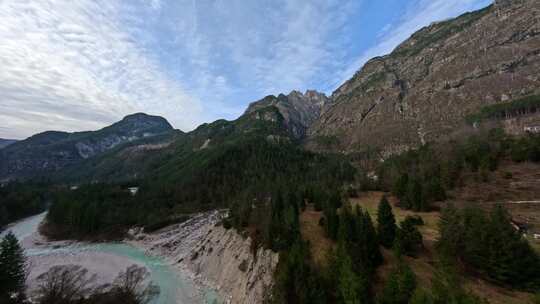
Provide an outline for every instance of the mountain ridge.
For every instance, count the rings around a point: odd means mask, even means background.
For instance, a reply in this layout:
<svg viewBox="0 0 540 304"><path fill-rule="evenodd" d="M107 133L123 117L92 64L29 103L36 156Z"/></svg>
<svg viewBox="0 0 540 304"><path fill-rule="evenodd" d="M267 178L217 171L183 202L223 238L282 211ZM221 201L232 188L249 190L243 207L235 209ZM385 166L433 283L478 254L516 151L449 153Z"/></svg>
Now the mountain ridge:
<svg viewBox="0 0 540 304"><path fill-rule="evenodd" d="M428 142L448 139L465 124L465 117L478 111L484 106L506 102L540 93L540 79L536 71L540 68L540 28L538 20L540 5L536 0L504 0L477 11L466 13L456 18L432 24L423 28L412 35L389 54L371 59L349 80L332 93L332 107L321 115L308 130L306 147L320 151L358 152L367 149L379 149L383 155L397 154Z"/></svg>
<svg viewBox="0 0 540 304"><path fill-rule="evenodd" d="M19 140L9 139L0 138L0 149L4 148L18 141Z"/></svg>
<svg viewBox="0 0 540 304"><path fill-rule="evenodd" d="M111 125L95 131L74 132L72 133L60 131L47 131L36 134L24 140L19 141L5 148L0 151L0 179L9 179L42 176L46 176L64 168L75 164L85 159L90 158L125 143L169 132L173 130L172 126L162 117L148 115L141 112L126 116L118 122Z"/></svg>
<svg viewBox="0 0 540 304"><path fill-rule="evenodd" d="M266 107L275 106L284 118L287 127L296 139L301 139L306 136L306 131L319 116L331 100L325 94L312 90L308 90L304 93L294 90L287 95L281 93L278 96L270 95L258 101L250 103L244 114L245 115Z"/></svg>

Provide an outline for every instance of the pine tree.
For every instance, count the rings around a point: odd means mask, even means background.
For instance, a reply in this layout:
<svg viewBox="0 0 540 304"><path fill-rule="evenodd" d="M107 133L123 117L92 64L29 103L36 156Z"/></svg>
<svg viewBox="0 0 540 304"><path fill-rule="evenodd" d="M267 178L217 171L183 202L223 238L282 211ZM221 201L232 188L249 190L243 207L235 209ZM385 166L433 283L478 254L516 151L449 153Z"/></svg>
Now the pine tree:
<svg viewBox="0 0 540 304"><path fill-rule="evenodd" d="M0 299L20 299L24 298L26 274L26 259L23 250L14 234L10 232L3 238L0 244ZM18 303L15 301L11 303Z"/></svg>
<svg viewBox="0 0 540 304"><path fill-rule="evenodd" d="M400 199L404 198L407 192L407 187L409 180L408 174L404 172L398 179L394 185L393 189L393 193Z"/></svg>
<svg viewBox="0 0 540 304"><path fill-rule="evenodd" d="M348 256L341 264L340 270L339 283L339 293L343 302L347 304L358 304L362 303L362 298L359 292L360 288L362 287L362 283L357 275L353 272L352 268L352 264Z"/></svg>
<svg viewBox="0 0 540 304"><path fill-rule="evenodd" d="M334 240L336 240L338 236L339 224L339 217L337 214L336 209L335 209L331 207L328 207L324 209L325 222L327 233L330 238Z"/></svg>
<svg viewBox="0 0 540 304"><path fill-rule="evenodd" d="M377 231L379 241L384 247L388 248L392 247L394 240L396 232L396 227L395 218L390 205L386 197L387 196L383 196L380 202L378 207L377 220L378 224Z"/></svg>
<svg viewBox="0 0 540 304"><path fill-rule="evenodd" d="M372 272L383 262L383 258L378 243L376 231L374 227L372 222L371 217L366 210L361 218L363 222L363 228L359 230L364 232L364 240L366 255L370 264L369 265L369 271Z"/></svg>
<svg viewBox="0 0 540 304"><path fill-rule="evenodd" d="M379 297L378 302L380 304L408 304L416 288L416 277L414 273L408 265L401 260L400 259L398 266L392 273L388 279L386 283L381 296Z"/></svg>
<svg viewBox="0 0 540 304"><path fill-rule="evenodd" d="M403 254L411 256L415 256L417 252L423 245L423 240L422 235L414 224L410 221L402 221L398 230L397 229L395 244L395 249L398 254Z"/></svg>
<svg viewBox="0 0 540 304"><path fill-rule="evenodd" d="M409 179L409 184L407 190L407 208L413 209L415 211L429 211L424 197L422 191L422 186L420 182L416 179Z"/></svg>
<svg viewBox="0 0 540 304"><path fill-rule="evenodd" d="M334 278L337 282L337 297L341 300L340 303L351 304L369 303L369 287L366 281L360 273L360 275L353 270L353 263L343 240L340 240L334 261L334 266L337 270Z"/></svg>

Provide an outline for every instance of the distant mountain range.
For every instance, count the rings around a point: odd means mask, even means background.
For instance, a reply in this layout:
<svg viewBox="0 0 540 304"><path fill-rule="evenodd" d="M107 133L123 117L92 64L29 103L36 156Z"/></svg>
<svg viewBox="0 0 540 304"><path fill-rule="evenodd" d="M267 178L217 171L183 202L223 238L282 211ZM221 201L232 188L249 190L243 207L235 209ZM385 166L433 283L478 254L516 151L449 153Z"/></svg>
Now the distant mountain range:
<svg viewBox="0 0 540 304"><path fill-rule="evenodd" d="M112 125L97 131L79 132L72 133L57 131L49 131L38 134L12 144L0 150L0 179L9 179L41 176L45 177L66 167L76 164L114 148L122 144L163 134L173 130L172 126L162 117L152 116L141 113L130 115Z"/></svg>
<svg viewBox="0 0 540 304"><path fill-rule="evenodd" d="M164 118L140 113L127 116L119 122L97 131L71 133L55 131L49 131L38 134L9 146L0 151L0 180L43 177L55 179L88 181L93 180L117 180L138 178L158 167L162 167L172 155L190 157L198 151L210 149L252 134L266 136L273 141L286 140L300 142L304 137L307 129L319 115L329 100L324 94L313 91L302 93L294 91L288 95L268 96L252 104L241 117L234 121L219 120L209 124L204 124L188 134L174 129Z"/></svg>
<svg viewBox="0 0 540 304"><path fill-rule="evenodd" d="M174 176L186 168L194 170L190 162L200 162L201 154L207 154L215 148L224 149L254 135L276 143L291 142L312 150L345 153L376 149L383 155L395 154L428 142L450 138L466 124L465 118L480 111L487 106L509 103L522 97L540 95L540 25L537 17L540 13L540 1L528 0L499 0L487 8L428 26L414 34L388 55L372 59L349 80L339 87L330 97L315 91L300 92L294 91L287 95L269 96L250 104L244 114L235 121L219 120L199 127L187 134L175 129L163 118L140 113L128 116L119 122L98 131L73 133L49 131L12 144L0 151L0 180L43 176L74 180L115 180L139 178L160 170Z"/></svg>
<svg viewBox="0 0 540 304"><path fill-rule="evenodd" d="M0 149L4 148L16 142L17 142L17 140L7 139L0 138Z"/></svg>

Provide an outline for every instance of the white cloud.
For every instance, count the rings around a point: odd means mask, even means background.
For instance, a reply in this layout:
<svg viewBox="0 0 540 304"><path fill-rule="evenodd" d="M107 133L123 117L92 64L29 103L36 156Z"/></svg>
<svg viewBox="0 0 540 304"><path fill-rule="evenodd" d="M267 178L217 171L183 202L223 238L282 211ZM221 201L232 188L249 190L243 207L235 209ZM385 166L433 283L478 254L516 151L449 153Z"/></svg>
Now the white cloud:
<svg viewBox="0 0 540 304"><path fill-rule="evenodd" d="M286 93L292 90L336 86L350 77L369 58L387 53L421 26L456 14L488 0L412 0L409 9L402 19L385 27L379 34L379 43L356 58L350 59L350 50L361 41L351 41L350 34L357 30L350 27L350 21L358 16L363 0L321 0L299 1L283 0L261 1L229 0L79 0L75 1L53 0L0 0L0 137L24 137L50 128L69 131L95 129L111 123L130 113L141 111L164 116L176 127L187 131L200 123L224 117L233 118L243 111L247 103L268 94Z"/></svg>
<svg viewBox="0 0 540 304"><path fill-rule="evenodd" d="M65 1L44 0L36 1L13 1L0 1L0 115L1 123L0 136L22 138L46 129L75 130L96 129L119 119L124 115L139 111L168 116L178 128L191 128L200 120L201 108L200 102L187 94L180 84L161 71L159 64L147 50L140 48L122 28L115 17L120 13L118 5L112 1L101 2L89 0Z"/></svg>
<svg viewBox="0 0 540 304"><path fill-rule="evenodd" d="M349 0L345 1L334 0L292 1L284 0L264 1L224 0L206 1L181 0L167 9L178 13L170 20L176 28L176 49L187 58L190 73L182 76L184 83L191 83L190 87L204 101L210 113L215 109L218 114L229 116L241 113L247 103L268 94L286 93L294 89L305 89L314 84L314 80L330 72L341 58L344 45L334 43L342 33L348 17L356 12L354 10L360 1ZM225 77L226 86L216 84L217 77ZM230 100L235 98L243 100Z"/></svg>

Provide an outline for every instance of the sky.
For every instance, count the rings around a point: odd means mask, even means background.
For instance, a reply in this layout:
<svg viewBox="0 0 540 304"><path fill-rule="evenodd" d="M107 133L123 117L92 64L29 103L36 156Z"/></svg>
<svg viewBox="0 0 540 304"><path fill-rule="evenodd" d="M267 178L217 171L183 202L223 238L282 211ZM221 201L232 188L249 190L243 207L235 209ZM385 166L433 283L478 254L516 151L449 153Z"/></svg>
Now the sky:
<svg viewBox="0 0 540 304"><path fill-rule="evenodd" d="M176 128L189 132L199 124L222 118L233 119L241 115L248 104L267 95L314 89L329 94L350 77L370 58L388 53L417 30L435 21L443 20L490 5L491 0L123 0L0 0L0 138L22 139L45 130L79 131L100 129L131 113L140 112L163 116Z"/></svg>

